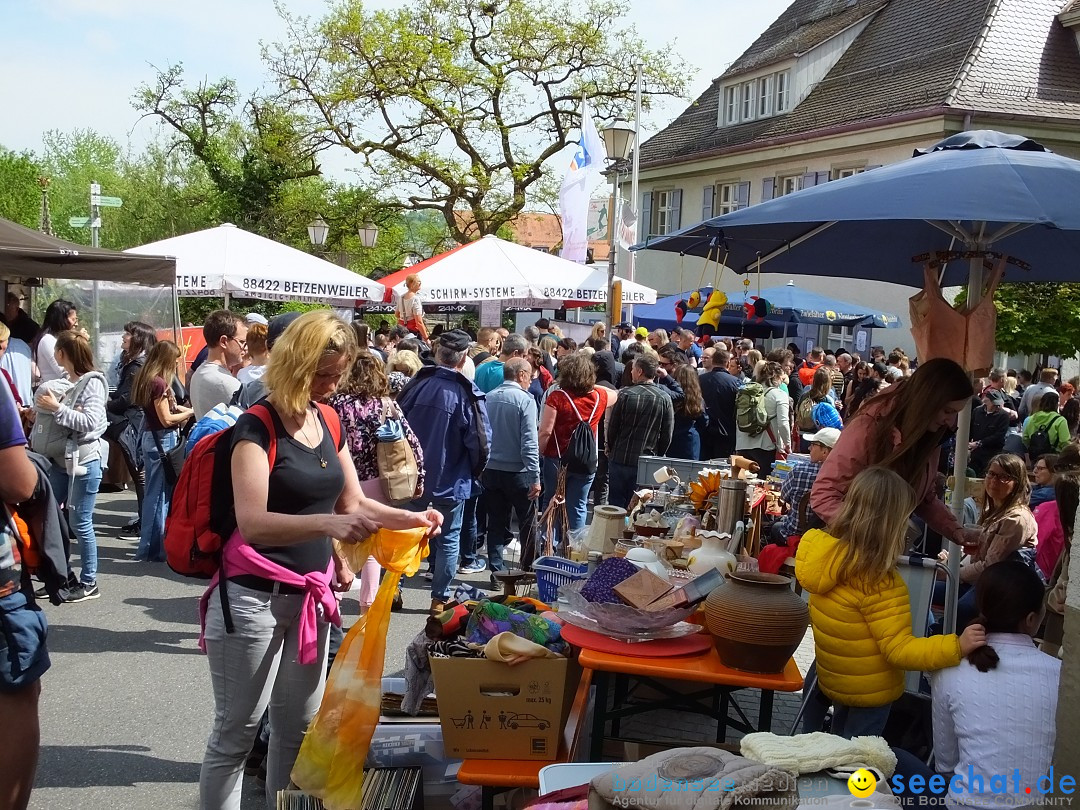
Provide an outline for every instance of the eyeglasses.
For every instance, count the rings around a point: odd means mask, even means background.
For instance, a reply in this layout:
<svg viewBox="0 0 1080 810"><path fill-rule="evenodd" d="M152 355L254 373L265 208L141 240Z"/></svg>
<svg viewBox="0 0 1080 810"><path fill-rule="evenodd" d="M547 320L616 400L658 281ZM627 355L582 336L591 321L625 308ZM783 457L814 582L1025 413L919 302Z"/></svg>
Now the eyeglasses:
<svg viewBox="0 0 1080 810"><path fill-rule="evenodd" d="M247 349L247 340L240 340L234 337L228 339L236 342L239 347L243 350Z"/></svg>
<svg viewBox="0 0 1080 810"><path fill-rule="evenodd" d="M1015 478L1005 473L993 471L988 471L985 476L987 480L995 480L1001 483L1015 482Z"/></svg>

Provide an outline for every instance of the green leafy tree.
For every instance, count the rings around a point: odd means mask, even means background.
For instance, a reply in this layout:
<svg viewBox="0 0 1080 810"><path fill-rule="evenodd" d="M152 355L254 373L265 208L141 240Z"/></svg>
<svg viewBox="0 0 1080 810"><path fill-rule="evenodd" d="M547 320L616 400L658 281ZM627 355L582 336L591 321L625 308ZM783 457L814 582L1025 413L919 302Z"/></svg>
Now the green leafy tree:
<svg viewBox="0 0 1080 810"><path fill-rule="evenodd" d="M632 103L635 58L641 61L646 82L645 105L655 95L682 95L692 71L667 48L649 51L632 27L619 27L628 5L620 0L589 0L584 6L563 1L540 3L518 0L418 0L401 9L366 11L359 0L342 0L319 22L285 16L290 30L286 41L265 49L265 57L280 89L280 106L307 119L301 128L325 145L342 146L361 156L383 186L400 191L410 209L436 211L457 243L496 233L525 208L529 192L545 174L545 163L568 145L571 130L580 125L581 96L588 96L601 122L627 112Z"/></svg>
<svg viewBox="0 0 1080 810"><path fill-rule="evenodd" d="M995 306L997 311L996 350L1010 354L1041 354L1067 357L1075 355L1080 348L1080 284L1028 283L1002 283L995 292ZM966 291L962 291L955 300L958 304L966 301Z"/></svg>
<svg viewBox="0 0 1080 810"><path fill-rule="evenodd" d="M42 169L34 156L28 152L13 152L0 146L0 217L16 222L27 227L36 229L39 225L41 195L38 180L42 173Z"/></svg>

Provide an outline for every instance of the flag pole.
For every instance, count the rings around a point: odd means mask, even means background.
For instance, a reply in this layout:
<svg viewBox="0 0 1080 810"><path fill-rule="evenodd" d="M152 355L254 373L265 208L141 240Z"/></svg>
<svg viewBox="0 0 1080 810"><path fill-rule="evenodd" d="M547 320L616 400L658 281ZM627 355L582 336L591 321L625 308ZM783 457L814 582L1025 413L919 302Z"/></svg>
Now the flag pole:
<svg viewBox="0 0 1080 810"><path fill-rule="evenodd" d="M642 63L638 60L635 64L635 110L633 122L635 133L635 140L632 158L630 205L632 209L637 210L639 198L640 147L642 142L641 129L642 95ZM632 282L636 281L636 252L628 251L629 257L627 271L627 279ZM627 315L626 320L632 322L633 304L627 306ZM615 210L621 213L621 205L616 200Z"/></svg>

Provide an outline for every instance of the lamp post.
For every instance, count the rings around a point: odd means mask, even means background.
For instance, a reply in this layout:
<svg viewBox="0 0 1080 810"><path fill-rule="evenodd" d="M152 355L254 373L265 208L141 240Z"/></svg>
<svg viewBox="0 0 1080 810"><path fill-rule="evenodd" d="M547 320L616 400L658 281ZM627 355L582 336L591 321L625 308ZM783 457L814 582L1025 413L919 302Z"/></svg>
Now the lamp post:
<svg viewBox="0 0 1080 810"><path fill-rule="evenodd" d="M612 204L608 219L610 241L608 267L608 310L607 315L609 334L613 333L616 304L614 293L614 284L616 264L616 222L618 203L619 164L628 158L634 145L635 131L632 125L620 119L616 119L613 123L603 129L602 135L605 146L606 156L611 165L609 170L612 175Z"/></svg>
<svg viewBox="0 0 1080 810"><path fill-rule="evenodd" d="M329 232L329 226L320 215L307 226L309 240L312 246L318 252L323 254ZM366 221L357 231L361 244L366 250L375 246L378 235L378 227L374 222ZM347 267L349 255L346 251L340 250L338 256L338 264L343 267Z"/></svg>

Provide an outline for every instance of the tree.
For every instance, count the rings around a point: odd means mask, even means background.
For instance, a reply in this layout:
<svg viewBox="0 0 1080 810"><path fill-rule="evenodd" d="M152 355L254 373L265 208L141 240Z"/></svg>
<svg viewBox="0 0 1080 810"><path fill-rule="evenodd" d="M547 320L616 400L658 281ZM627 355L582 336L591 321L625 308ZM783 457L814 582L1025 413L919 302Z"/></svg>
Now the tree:
<svg viewBox="0 0 1080 810"><path fill-rule="evenodd" d="M1001 283L995 293L995 306L997 311L996 350L1010 354L1042 354L1069 357L1075 355L1080 348L1080 284L1032 283ZM966 290L956 297L957 304L966 301Z"/></svg>
<svg viewBox="0 0 1080 810"><path fill-rule="evenodd" d="M26 151L17 153L0 147L0 216L17 223L35 229L39 226L41 192L37 181L42 174L42 169L32 154Z"/></svg>
<svg viewBox="0 0 1080 810"><path fill-rule="evenodd" d="M340 145L363 157L383 186L402 190L411 209L438 211L456 242L494 233L524 210L530 189L544 176L545 163L568 145L570 130L580 124L581 96L588 96L601 121L629 110L634 86L634 58L641 60L646 81L645 104L654 95L682 95L691 71L668 49L648 51L634 29L617 27L628 6L620 0L588 0L587 4L517 0L417 0L406 8L366 12L359 0L343 0L319 23L287 16L279 7L289 26L288 40L265 49L264 56L279 86L281 107L307 119L305 128L323 145ZM454 212L465 209L470 215L459 219Z"/></svg>

